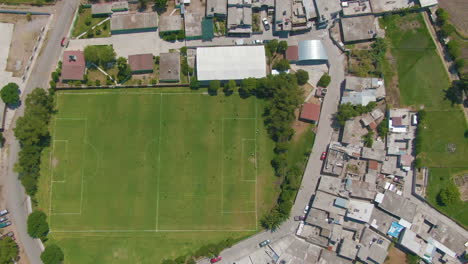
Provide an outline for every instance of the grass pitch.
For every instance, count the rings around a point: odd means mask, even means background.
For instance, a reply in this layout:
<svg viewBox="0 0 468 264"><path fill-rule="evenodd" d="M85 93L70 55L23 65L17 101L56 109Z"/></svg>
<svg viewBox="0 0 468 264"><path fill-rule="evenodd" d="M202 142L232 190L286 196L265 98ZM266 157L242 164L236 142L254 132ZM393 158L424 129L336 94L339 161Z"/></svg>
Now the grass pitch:
<svg viewBox="0 0 468 264"><path fill-rule="evenodd" d="M239 238L258 231L258 218L274 204L278 189L274 184L275 177L270 164L272 153L272 143L266 134L261 117L263 103L254 98L242 99L237 95L212 97L199 92L166 93L153 90L57 92L58 113L53 121L52 143L44 161L41 191L38 195L40 208L48 212L53 240L64 248L69 263L87 263L99 260L103 263L129 263L158 263L163 258L176 256L195 250L205 243L218 241L228 237Z"/></svg>

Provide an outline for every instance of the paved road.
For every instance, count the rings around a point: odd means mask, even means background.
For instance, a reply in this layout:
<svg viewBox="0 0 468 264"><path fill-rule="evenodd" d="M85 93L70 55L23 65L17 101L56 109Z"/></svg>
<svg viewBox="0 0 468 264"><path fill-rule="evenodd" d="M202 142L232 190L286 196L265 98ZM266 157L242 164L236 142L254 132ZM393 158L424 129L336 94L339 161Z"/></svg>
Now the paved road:
<svg viewBox="0 0 468 264"><path fill-rule="evenodd" d="M343 80L344 82L344 56L333 44L330 39L320 32L324 36L323 40L327 50L329 58L330 68L330 73L332 80L322 106L322 110L314 145L303 177L302 184L291 213L291 218L280 226L281 227L274 232L265 231L255 235L239 243L228 249L224 250L221 254L223 258L220 263L227 263L231 264L237 260L252 253L254 251L258 249L258 244L262 241L268 239L272 241L279 239L289 234L296 232L298 222L293 221L293 216L303 214L304 207L310 202L311 196L315 191L320 174L322 163L320 156L323 151L325 151L331 139L332 131L333 114L336 112L340 96L340 87ZM206 259L198 263L209 263Z"/></svg>
<svg viewBox="0 0 468 264"><path fill-rule="evenodd" d="M31 264L42 263L40 259L41 250L38 243L27 235L27 228L26 223L27 219L26 196L23 188L21 184L18 180L18 175L13 170L14 164L16 163L19 149L19 145L14 136L12 130L15 126L14 122L4 134L7 144L8 155L4 155L1 182L2 188L11 219L15 225L17 233L16 236L21 242ZM30 77L21 96L23 100L35 87L48 87L49 76L56 64L61 52L60 43L62 37L66 35L70 27L74 13L78 5L79 1L75 0L64 0L56 6L56 15L49 31L48 35L48 39L43 48L33 69ZM14 120L23 115L24 111L24 107L20 107L16 111Z"/></svg>

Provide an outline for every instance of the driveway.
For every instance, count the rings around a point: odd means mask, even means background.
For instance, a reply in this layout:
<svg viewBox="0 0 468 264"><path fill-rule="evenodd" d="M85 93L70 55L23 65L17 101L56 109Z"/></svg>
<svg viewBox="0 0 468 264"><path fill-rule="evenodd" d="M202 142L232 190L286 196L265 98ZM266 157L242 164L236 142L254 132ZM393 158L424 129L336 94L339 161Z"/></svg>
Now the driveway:
<svg viewBox="0 0 468 264"><path fill-rule="evenodd" d="M10 212L9 216L16 227L16 237L29 259L30 263L35 264L43 263L40 259L41 249L38 243L27 234L27 228L26 223L28 214L26 206L27 197L24 192L24 189L18 179L18 174L12 170L17 160L19 149L19 144L14 137L13 130L15 122L3 133L6 139L6 145L2 152L2 162L0 182L3 191L3 197L6 202L6 206ZM30 92L36 87L47 88L50 74L54 68L61 52L60 45L60 41L68 32L72 21L73 15L78 5L79 1L75 0L64 0L56 5L56 17L47 36L48 40L42 50L32 71L29 79L21 96L23 101ZM14 121L25 112L23 106L16 110Z"/></svg>

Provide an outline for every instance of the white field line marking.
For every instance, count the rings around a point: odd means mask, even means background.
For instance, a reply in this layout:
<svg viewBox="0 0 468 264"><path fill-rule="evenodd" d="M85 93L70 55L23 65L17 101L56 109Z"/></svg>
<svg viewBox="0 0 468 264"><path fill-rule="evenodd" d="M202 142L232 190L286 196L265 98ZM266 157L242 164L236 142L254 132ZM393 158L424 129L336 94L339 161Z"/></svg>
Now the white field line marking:
<svg viewBox="0 0 468 264"><path fill-rule="evenodd" d="M223 214L245 214L254 213L257 211L223 211Z"/></svg>
<svg viewBox="0 0 468 264"><path fill-rule="evenodd" d="M81 215L81 213L66 213L54 212L56 213L52 213L52 215Z"/></svg>
<svg viewBox="0 0 468 264"><path fill-rule="evenodd" d="M49 211L48 220L49 226L51 226L52 204L52 199L53 177L53 172L52 159L54 148L54 142L52 145L52 149L50 153L50 160L49 167L50 171L49 175L50 179L49 194L50 194L49 205ZM53 133L52 138L55 138L56 122L56 120L58 119L54 118ZM58 104L58 99L59 97L57 95L57 106Z"/></svg>
<svg viewBox="0 0 468 264"><path fill-rule="evenodd" d="M65 151L66 159L64 160L68 160L68 145L69 141L67 140L53 140L53 145L54 153L55 155L55 143L58 142L65 142L66 144ZM66 181L66 173L64 173L63 180L61 181L54 181L54 168L50 168L52 169L52 182L55 183L65 183ZM53 159L52 162L53 163ZM51 165L53 166L53 164Z"/></svg>
<svg viewBox="0 0 468 264"><path fill-rule="evenodd" d="M50 233L123 233L144 232L165 232L169 233L174 232L248 232L257 231L254 229L214 229L210 230L204 229L190 229L182 230L184 229L176 230L153 230L149 229L151 230L51 230Z"/></svg>
<svg viewBox="0 0 468 264"><path fill-rule="evenodd" d="M223 213L224 209L224 161L225 157L224 148L224 119L225 118L221 119L221 148L222 152L221 167L221 213ZM224 113L224 107L223 109L223 115Z"/></svg>
<svg viewBox="0 0 468 264"><path fill-rule="evenodd" d="M174 93L168 92L129 92L121 91L123 92L113 91L114 92L108 91L110 92L59 92L59 94L66 95L100 95L115 94L136 95L150 95L154 94L169 95L209 95L206 93L202 92L202 93L182 92L172 92Z"/></svg>
<svg viewBox="0 0 468 264"><path fill-rule="evenodd" d="M255 132L255 139L254 144L255 142L254 150L255 164L255 229L257 232L258 228L258 213L257 202L258 204L257 195L258 197L257 190L258 171L257 156L257 146L258 130L257 125L258 119L258 101L255 101L255 123L254 130L255 128L254 134Z"/></svg>
<svg viewBox="0 0 468 264"><path fill-rule="evenodd" d="M159 194L160 186L160 182L161 162L161 150L160 146L161 142L162 121L162 112L163 94L161 94L160 97L159 121L158 145L158 161L157 180L157 192L156 211L156 220L155 229L158 230L159 220L159 200L160 192Z"/></svg>
<svg viewBox="0 0 468 264"><path fill-rule="evenodd" d="M83 165L82 163L81 178L81 185L80 204L80 216L82 212L83 201L84 183L84 177L85 151L86 151L84 148L82 155L82 159ZM87 132L88 124L88 120L86 117L85 124L85 128L83 141L84 145L88 144L91 145L93 144L88 143L86 139L87 139ZM98 166L98 159L99 161L98 153L96 153L96 160L97 158L96 166Z"/></svg>

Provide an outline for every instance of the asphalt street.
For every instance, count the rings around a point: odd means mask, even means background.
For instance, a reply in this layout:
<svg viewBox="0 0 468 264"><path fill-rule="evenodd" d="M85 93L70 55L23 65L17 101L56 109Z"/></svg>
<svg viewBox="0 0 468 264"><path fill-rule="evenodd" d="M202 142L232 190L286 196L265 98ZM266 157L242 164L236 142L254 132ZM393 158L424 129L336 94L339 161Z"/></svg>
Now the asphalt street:
<svg viewBox="0 0 468 264"><path fill-rule="evenodd" d="M24 113L24 104L16 110L14 121L10 127L4 133L6 140L6 144L5 148L7 151L3 157L2 176L0 179L6 206L10 212L9 216L16 228L16 238L22 246L31 264L42 263L40 259L41 249L38 243L27 234L27 228L26 224L28 216L26 202L27 198L25 194L24 189L18 179L18 175L13 169L18 157L19 145L14 136L13 131L16 119ZM47 88L51 71L55 66L61 53L60 40L68 33L74 13L78 5L79 0L64 0L57 4L54 20L51 25L46 41L36 63L32 69L31 75L21 96L23 102L28 94L36 87Z"/></svg>

